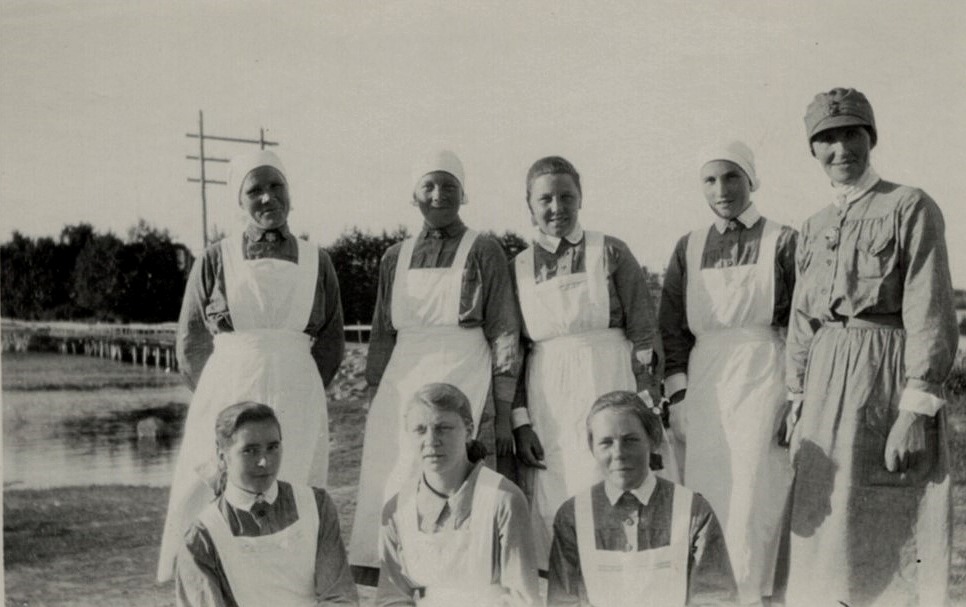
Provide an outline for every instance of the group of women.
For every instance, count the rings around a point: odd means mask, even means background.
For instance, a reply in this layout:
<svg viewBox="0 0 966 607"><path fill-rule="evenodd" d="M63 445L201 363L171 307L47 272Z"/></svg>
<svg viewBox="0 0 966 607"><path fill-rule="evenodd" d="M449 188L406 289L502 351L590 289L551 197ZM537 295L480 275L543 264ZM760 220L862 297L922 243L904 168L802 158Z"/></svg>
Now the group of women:
<svg viewBox="0 0 966 607"><path fill-rule="evenodd" d="M552 156L535 161L526 175L526 202L535 230L532 244L508 264L499 243L464 226L458 211L468 201L463 163L451 152L435 153L414 165L412 202L425 219L421 233L390 248L382 259L366 374L374 392L368 412L360 482L347 559L357 583L379 584L379 604L456 604L461 592L482 604L536 604L536 571L549 572L549 604L638 604L644 592L659 604L764 603L784 598L788 604L933 604L944 599L949 565L950 491L942 387L958 345L941 212L923 191L879 180L868 160L878 137L871 105L858 90L834 89L816 96L804 116L809 149L831 180L833 202L807 221L799 234L762 217L750 199L758 183L752 151L738 141L711 147L701 153L698 170L714 223L683 237L672 255L657 315L639 265L623 241L580 226L581 176L568 160ZM288 183L277 156L261 152L231 161L229 193L249 219L245 231L208 249L189 279L179 329L179 358L195 390L172 488L158 579L171 577L175 554L199 567L198 515L211 526L218 513L229 521L228 536L275 537L302 519L246 529L230 506L264 502L266 490L232 478L226 440L214 441L215 422L228 405L252 400L273 409L288 454L276 475L297 485L325 486L328 440L323 385L333 378L344 348L338 284L328 255L290 233ZM325 600L322 586L348 588L346 558L324 558L342 539L318 531L314 586L299 583L320 602L355 601L354 589ZM233 559L208 555L208 588L229 589ZM192 596L190 578L179 575L179 598ZM271 568L274 576L304 569Z"/></svg>

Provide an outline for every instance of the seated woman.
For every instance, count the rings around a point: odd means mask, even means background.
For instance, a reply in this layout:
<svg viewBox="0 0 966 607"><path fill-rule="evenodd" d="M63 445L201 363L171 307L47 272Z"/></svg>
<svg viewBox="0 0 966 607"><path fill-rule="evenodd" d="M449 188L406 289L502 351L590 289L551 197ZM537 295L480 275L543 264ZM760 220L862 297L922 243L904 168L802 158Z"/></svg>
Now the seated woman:
<svg viewBox="0 0 966 607"><path fill-rule="evenodd" d="M706 500L682 486L649 473L649 459L661 445L661 421L635 393L615 390L600 397L592 407L586 421L589 445L600 472L605 480L565 501L556 514L549 566L548 605L616 606L649 604L658 605L716 605L737 603L737 590L721 527Z"/></svg>
<svg viewBox="0 0 966 607"><path fill-rule="evenodd" d="M307 606L358 604L357 592L348 566L335 505L324 489L293 485L276 480L282 456L282 440L279 422L272 407L252 402L243 402L228 407L218 415L215 430L221 481L217 498L209 504L189 529L175 563L177 605L213 607L276 605Z"/></svg>
<svg viewBox="0 0 966 607"><path fill-rule="evenodd" d="M473 433L471 405L467 397L456 387L443 383L431 383L419 389L408 404L405 416L405 426L420 463L421 474L387 502L384 509L381 538L381 572L377 592L377 605L503 605L526 606L539 604L537 573L527 503L521 491L507 479L483 466L482 458L485 452L477 441L469 439Z"/></svg>

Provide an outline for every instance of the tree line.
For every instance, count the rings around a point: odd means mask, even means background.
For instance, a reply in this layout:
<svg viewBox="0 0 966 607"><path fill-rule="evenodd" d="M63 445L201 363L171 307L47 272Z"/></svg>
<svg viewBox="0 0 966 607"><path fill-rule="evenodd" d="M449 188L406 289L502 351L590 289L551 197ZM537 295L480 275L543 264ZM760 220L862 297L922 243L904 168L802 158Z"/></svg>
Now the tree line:
<svg viewBox="0 0 966 607"><path fill-rule="evenodd" d="M0 246L0 316L24 320L64 320L130 323L157 323L177 320L186 283L194 258L186 246L173 240L167 230L155 228L142 220L122 239L110 232L100 233L87 223L66 226L57 237L31 238L15 231L10 240ZM342 303L346 323L370 323L375 305L380 259L387 248L409 236L405 228L373 233L354 227L345 231L327 250L331 257L340 281ZM508 231L502 235L490 234L499 240L509 258L528 245L518 234Z"/></svg>

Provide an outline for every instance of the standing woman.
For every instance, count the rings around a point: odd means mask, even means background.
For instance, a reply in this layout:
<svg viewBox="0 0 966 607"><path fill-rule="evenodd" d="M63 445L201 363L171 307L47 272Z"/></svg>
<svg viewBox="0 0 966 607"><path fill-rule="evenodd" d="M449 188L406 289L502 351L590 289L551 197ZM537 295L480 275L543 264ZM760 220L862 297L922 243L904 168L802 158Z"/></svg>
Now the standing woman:
<svg viewBox="0 0 966 607"><path fill-rule="evenodd" d="M723 525L742 604L759 604L772 594L792 474L787 452L778 444L775 433L785 414L784 339L795 281L794 262L796 231L762 217L751 198L759 183L751 149L737 140L704 148L699 155L698 168L705 198L714 217L712 224L681 237L673 253L664 280L659 317L666 362L665 392L671 397L671 422L684 419L683 426L672 422L676 436L687 439L683 482L710 501Z"/></svg>
<svg viewBox="0 0 966 607"><path fill-rule="evenodd" d="M599 232L584 231L577 220L583 197L578 173L571 163L562 157L545 157L535 162L527 173L527 201L536 233L531 247L517 255L514 262L515 283L524 322L524 334L532 344L527 359L526 386L526 409L518 406L513 412L517 452L523 463L533 467L532 498L533 523L540 567L546 569L555 512L566 499L599 480L593 456L579 447L586 438L585 421L590 407L600 395L615 390L640 391L652 386L650 369L655 328L654 307L641 268L625 243Z"/></svg>
<svg viewBox="0 0 966 607"><path fill-rule="evenodd" d="M350 543L350 560L358 583L375 585L378 572L378 533L383 505L418 468L418 462L405 435L403 405L427 382L446 382L459 388L471 402L474 429L492 453L495 415L496 452L502 456L512 453L513 436L510 427L510 411L521 364L519 349L519 320L506 259L499 242L467 228L459 216L460 206L466 202L463 167L457 155L443 150L414 165L412 204L418 207L425 221L419 235L389 248L381 261L378 293L367 363L368 385L378 388L372 400L367 421L358 498Z"/></svg>
<svg viewBox="0 0 966 607"><path fill-rule="evenodd" d="M790 415L796 476L793 494L788 605L836 604L937 605L945 603L949 572L951 528L946 412L941 390L956 353L957 335L942 212L923 190L881 180L869 164L870 152L878 140L872 107L863 94L852 89L837 88L817 95L806 111L805 122L811 152L832 182L825 198L834 201L806 221L802 228L797 258L799 276L795 292L787 348Z"/></svg>
<svg viewBox="0 0 966 607"><path fill-rule="evenodd" d="M284 168L274 152L263 151L232 158L228 176L229 199L244 211L248 223L243 232L210 246L191 272L184 297L177 336L178 364L194 392L172 485L157 576L160 582L171 578L173 560L188 525L214 496L212 485L217 476L216 454L211 436L218 413L233 403L249 400L265 403L275 409L290 454L279 472L280 479L322 487L326 484L328 461L328 423L324 387L336 374L344 351L343 321L338 281L329 256L317 246L294 236L286 223L291 208Z"/></svg>

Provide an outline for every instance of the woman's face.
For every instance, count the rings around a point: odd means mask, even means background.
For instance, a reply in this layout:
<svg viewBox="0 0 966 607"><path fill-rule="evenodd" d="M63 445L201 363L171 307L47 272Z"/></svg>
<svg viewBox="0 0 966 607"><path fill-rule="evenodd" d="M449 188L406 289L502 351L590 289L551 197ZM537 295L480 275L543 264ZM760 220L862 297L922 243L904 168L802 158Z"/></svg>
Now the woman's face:
<svg viewBox="0 0 966 607"><path fill-rule="evenodd" d="M277 229L286 225L290 208L290 204L286 179L275 167L261 166L249 172L242 184L239 196L239 203L254 224L264 229Z"/></svg>
<svg viewBox="0 0 966 607"><path fill-rule="evenodd" d="M459 211L463 198L463 190L460 181L450 173L443 171L437 171L424 175L416 186L413 195L414 201L418 206L427 224L434 228L444 228L456 222L459 217Z"/></svg>
<svg viewBox="0 0 966 607"><path fill-rule="evenodd" d="M249 492L258 493L268 490L276 479L281 461L282 451L280 432L278 424L272 420L246 422L237 429L232 437L231 444L218 450L218 456L227 474L227 480L234 485Z"/></svg>
<svg viewBox="0 0 966 607"><path fill-rule="evenodd" d="M591 449L601 475L609 485L620 491L631 490L641 486L648 473L652 444L639 418L630 412L611 409L606 409L594 415L590 423L591 438Z"/></svg>
<svg viewBox="0 0 966 607"><path fill-rule="evenodd" d="M750 196L751 192L749 179L745 172L737 165L727 160L714 160L703 165L700 173L704 195L709 206L716 215L727 220L735 219L750 206Z"/></svg>
<svg viewBox="0 0 966 607"><path fill-rule="evenodd" d="M532 222L544 234L560 238L564 237L571 233L576 225L581 204L581 193L572 176L568 174L544 174L534 179L530 187L530 194L528 201Z"/></svg>
<svg viewBox="0 0 966 607"><path fill-rule="evenodd" d="M812 138L811 147L813 154L833 183L841 185L852 184L860 179L869 165L870 152L872 147L870 134L866 129L860 126L845 126L822 131Z"/></svg>
<svg viewBox="0 0 966 607"><path fill-rule="evenodd" d="M419 455L423 471L441 475L457 469L461 469L469 462L466 450L467 442L469 438L466 426L461 416L454 412L441 410L422 404L414 404L407 413L406 423L415 451Z"/></svg>

